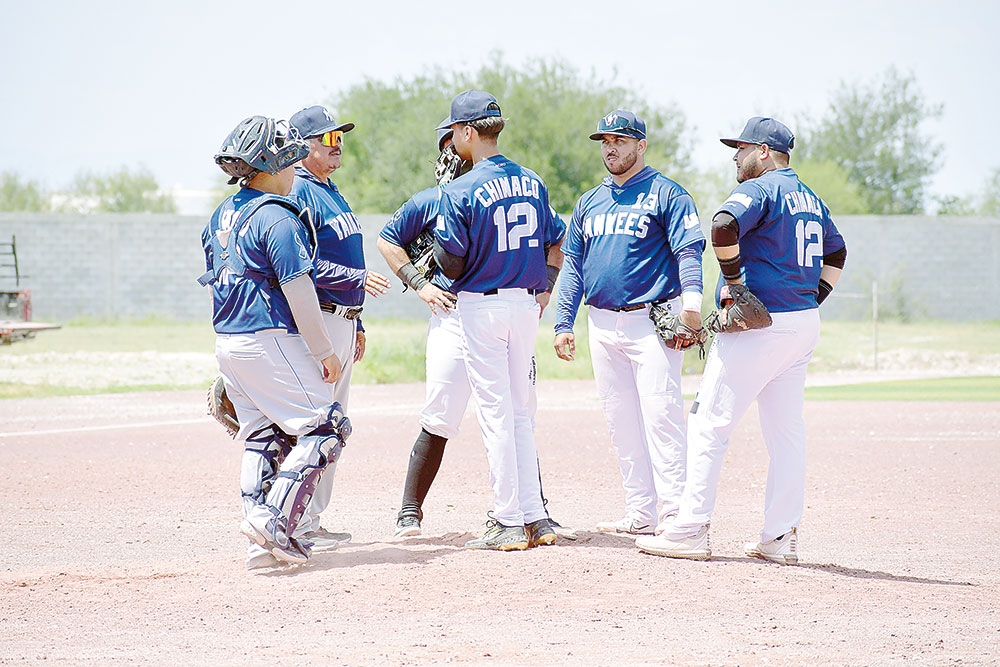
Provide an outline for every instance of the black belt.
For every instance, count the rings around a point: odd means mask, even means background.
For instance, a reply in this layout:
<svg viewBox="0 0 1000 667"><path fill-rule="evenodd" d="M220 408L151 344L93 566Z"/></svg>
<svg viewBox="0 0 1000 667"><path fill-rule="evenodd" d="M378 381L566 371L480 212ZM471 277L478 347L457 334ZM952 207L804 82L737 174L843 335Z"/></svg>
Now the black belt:
<svg viewBox="0 0 1000 667"><path fill-rule="evenodd" d="M669 299L662 299L654 301L642 303L642 304L620 307L621 308L615 308L609 309L616 312L630 312L646 308L646 307L666 302Z"/></svg>
<svg viewBox="0 0 1000 667"><path fill-rule="evenodd" d="M535 289L525 289L529 294L534 296L541 293L545 292L547 290ZM492 289L484 292L483 291L483 295L497 295L500 291L497 289ZM512 288L515 289L523 289L521 288Z"/></svg>
<svg viewBox="0 0 1000 667"><path fill-rule="evenodd" d="M351 320L357 319L361 314L364 308L360 307L353 307L330 303L324 303L320 302L320 310Z"/></svg>

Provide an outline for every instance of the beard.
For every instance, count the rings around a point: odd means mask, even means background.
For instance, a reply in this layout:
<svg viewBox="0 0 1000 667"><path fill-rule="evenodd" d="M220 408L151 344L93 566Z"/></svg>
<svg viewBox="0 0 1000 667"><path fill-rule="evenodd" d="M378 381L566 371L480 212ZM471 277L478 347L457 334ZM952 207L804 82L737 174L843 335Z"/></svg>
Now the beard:
<svg viewBox="0 0 1000 667"><path fill-rule="evenodd" d="M631 169L636 163L638 155L637 148L626 154L620 154L617 162L613 165L609 165L605 159L605 165L608 171L614 175L619 175L624 173Z"/></svg>
<svg viewBox="0 0 1000 667"><path fill-rule="evenodd" d="M737 178L738 183L742 183L758 176L763 172L763 166L756 155L752 155L743 163L738 165Z"/></svg>

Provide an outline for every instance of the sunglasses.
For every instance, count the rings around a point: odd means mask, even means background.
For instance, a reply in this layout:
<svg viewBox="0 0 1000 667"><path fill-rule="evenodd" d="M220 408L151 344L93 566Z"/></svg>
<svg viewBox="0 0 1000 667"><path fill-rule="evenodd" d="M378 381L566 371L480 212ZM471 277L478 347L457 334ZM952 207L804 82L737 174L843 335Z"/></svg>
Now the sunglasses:
<svg viewBox="0 0 1000 667"><path fill-rule="evenodd" d="M316 138L320 141L323 146L328 147L333 147L343 142L343 138L344 132L339 130L335 131L330 131L323 134Z"/></svg>

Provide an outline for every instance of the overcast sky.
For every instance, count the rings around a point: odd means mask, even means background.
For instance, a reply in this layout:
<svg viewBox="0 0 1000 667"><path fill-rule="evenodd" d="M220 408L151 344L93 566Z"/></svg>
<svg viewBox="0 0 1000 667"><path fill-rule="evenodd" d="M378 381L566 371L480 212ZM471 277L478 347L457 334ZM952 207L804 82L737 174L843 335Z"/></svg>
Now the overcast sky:
<svg viewBox="0 0 1000 667"><path fill-rule="evenodd" d="M1000 22L1000 3L903 1L777 2L547 2L543 0L465 3L403 2L215 2L211 0L53 2L0 0L0 125L8 131L0 150L0 170L15 170L52 188L65 186L78 170L147 165L164 187L212 188L219 172L211 160L225 135L243 117L256 113L284 117L366 78L409 78L432 66L477 69L494 49L502 49L508 62L516 65L534 57L556 57L606 78L617 68L620 79L654 103L677 102L695 129L695 165L724 167L731 154L716 138L738 132L749 115L772 115L792 123L796 113L821 114L839 81L869 79L892 65L915 76L927 101L944 103L944 116L924 128L945 146L943 166L931 185L933 194L963 194L980 189L990 169L1000 166L1000 155L990 147L1000 119L1000 41L994 33ZM442 91L442 116L449 102ZM515 108L503 110L517 121Z"/></svg>

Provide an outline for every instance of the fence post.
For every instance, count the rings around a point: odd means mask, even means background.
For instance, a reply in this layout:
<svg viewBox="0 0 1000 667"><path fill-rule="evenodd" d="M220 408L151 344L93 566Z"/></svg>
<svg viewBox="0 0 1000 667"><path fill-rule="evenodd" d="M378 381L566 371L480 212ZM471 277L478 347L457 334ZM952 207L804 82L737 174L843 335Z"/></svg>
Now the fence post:
<svg viewBox="0 0 1000 667"><path fill-rule="evenodd" d="M872 296L873 340L873 358L874 370L878 371L878 285L877 280L873 280L872 285Z"/></svg>

